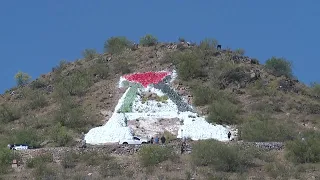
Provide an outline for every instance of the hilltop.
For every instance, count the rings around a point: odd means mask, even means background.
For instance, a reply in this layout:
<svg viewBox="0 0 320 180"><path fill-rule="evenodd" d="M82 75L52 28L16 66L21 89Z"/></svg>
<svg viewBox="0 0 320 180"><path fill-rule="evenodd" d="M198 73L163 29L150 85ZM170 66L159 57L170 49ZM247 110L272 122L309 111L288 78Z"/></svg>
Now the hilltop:
<svg viewBox="0 0 320 180"><path fill-rule="evenodd" d="M166 102L178 98L191 105L193 111L200 117L205 117L204 121L238 130L235 141L264 142L274 141L287 143L285 149L280 151L262 152L258 149L244 148L233 143L223 143L212 140L194 141L193 150L190 155L179 156L165 147L144 147L139 155L113 157L109 154L104 155L86 154L80 156L66 155L66 165L73 164L71 168L61 167L58 162L47 161L45 157L33 160L34 166L22 170L28 178L35 175L44 177L85 178L85 173L73 177L73 172L92 172L97 179L109 176L115 179L125 179L133 176L137 178L148 177L154 179L179 179L224 177L237 178L240 171L243 178L253 177L292 178L301 179L320 176L317 168L320 158L319 132L320 98L320 85L314 84L311 88L300 82L292 73L290 62L283 58L270 57L263 66L257 59L245 56L245 51L241 49L234 50L222 48L217 50L218 41L211 39L204 39L200 44L190 43L180 37L179 42L169 43L157 42L156 38L148 34L136 45L123 37L110 37L105 44L105 53L100 54L91 48L83 51L84 58L71 62L63 61L49 73L43 75L30 83L27 74L21 73L16 77L18 85L0 96L0 135L2 147L14 143L27 143L38 148L63 147L78 147L81 132L87 133L93 128L104 125L113 115L119 100L128 89L119 86L119 82L124 75L141 72L176 72L176 76L169 86L177 92L174 97L139 93L140 101L152 100L164 107ZM12 157L5 148L0 154L1 165L4 178L17 176L17 172L11 172L8 166ZM175 117L163 118L163 128L174 127L174 123L180 123ZM176 141L177 135L166 129L165 134L168 140ZM163 169L149 172L150 167L168 167ZM131 121L130 127L143 126L142 120L139 125ZM121 171L129 164L134 166L129 171ZM53 172L41 166L58 169L62 171ZM137 128L136 132L142 133L146 130ZM108 159L112 164L106 164L102 159ZM110 174L104 174L103 170L110 170ZM155 150L159 156L151 155ZM173 171L171 167L182 167Z"/></svg>

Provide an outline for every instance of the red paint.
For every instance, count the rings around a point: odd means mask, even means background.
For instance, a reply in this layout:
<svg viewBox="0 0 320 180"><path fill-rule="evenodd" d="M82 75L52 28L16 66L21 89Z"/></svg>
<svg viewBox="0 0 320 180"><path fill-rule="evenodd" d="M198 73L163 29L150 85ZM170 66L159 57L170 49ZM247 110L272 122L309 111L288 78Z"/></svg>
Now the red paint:
<svg viewBox="0 0 320 180"><path fill-rule="evenodd" d="M123 76L127 81L136 82L141 84L145 87L146 87L151 84L156 84L163 80L167 75L171 75L170 74L169 72L147 72L143 73L138 73L125 75Z"/></svg>

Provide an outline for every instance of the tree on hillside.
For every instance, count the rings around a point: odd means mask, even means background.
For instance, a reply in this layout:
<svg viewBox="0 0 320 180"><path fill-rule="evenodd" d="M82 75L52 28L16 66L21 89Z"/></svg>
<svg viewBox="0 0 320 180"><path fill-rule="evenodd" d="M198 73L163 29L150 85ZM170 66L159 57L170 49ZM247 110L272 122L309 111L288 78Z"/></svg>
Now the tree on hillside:
<svg viewBox="0 0 320 180"><path fill-rule="evenodd" d="M128 48L132 46L132 42L127 39L126 37L120 36L118 37L112 37L107 40L104 45L105 52L114 53L119 53Z"/></svg>
<svg viewBox="0 0 320 180"><path fill-rule="evenodd" d="M281 76L283 75L287 77L291 77L293 76L292 71L292 63L285 59L286 58L281 58L273 57L266 61L266 63L265 67L270 70L271 70L274 75L277 76Z"/></svg>
<svg viewBox="0 0 320 180"><path fill-rule="evenodd" d="M31 76L30 76L26 73L19 71L15 76L16 81L18 86L23 86L29 83L31 79Z"/></svg>

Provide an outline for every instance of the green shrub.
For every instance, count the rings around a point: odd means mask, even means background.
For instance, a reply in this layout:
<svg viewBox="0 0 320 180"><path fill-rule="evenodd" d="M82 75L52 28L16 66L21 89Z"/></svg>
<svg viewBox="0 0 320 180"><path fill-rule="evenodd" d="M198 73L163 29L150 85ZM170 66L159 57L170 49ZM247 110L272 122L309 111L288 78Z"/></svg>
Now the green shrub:
<svg viewBox="0 0 320 180"><path fill-rule="evenodd" d="M273 178L276 179L278 178L283 179L290 179L288 178L290 175L290 167L289 169L288 165L282 164L278 162L270 162L272 163L268 163L265 167L266 172Z"/></svg>
<svg viewBox="0 0 320 180"><path fill-rule="evenodd" d="M295 129L293 125L287 122L283 122L274 120L269 117L262 114L258 114L254 116L249 118L245 123L240 126L240 137L242 140L249 141L256 141L260 142L269 141L279 141L281 142L289 140L293 138L294 136L294 129Z"/></svg>
<svg viewBox="0 0 320 180"><path fill-rule="evenodd" d="M104 45L104 47L105 51L114 54L123 52L126 48L128 48L132 46L132 42L129 41L126 37L120 36L118 37L112 37L107 40Z"/></svg>
<svg viewBox="0 0 320 180"><path fill-rule="evenodd" d="M109 76L110 70L108 65L100 61L98 61L96 62L89 67L88 71L92 77L96 76L102 79L106 79Z"/></svg>
<svg viewBox="0 0 320 180"><path fill-rule="evenodd" d="M23 86L29 83L31 79L31 76L30 76L26 73L19 71L15 76L16 81L18 86Z"/></svg>
<svg viewBox="0 0 320 180"><path fill-rule="evenodd" d="M91 76L90 78L90 74L83 70L82 71L78 70L77 70L70 75L61 79L62 80L58 82L56 89L55 89L58 96L62 98L66 97L67 96L80 96L84 95L87 91L87 89L91 86L93 82Z"/></svg>
<svg viewBox="0 0 320 180"><path fill-rule="evenodd" d="M209 115L207 119L207 121L211 123L226 124L237 124L241 120L238 116L240 111L240 108L235 104L229 101L225 100L217 100L219 101L215 101L210 105L209 110Z"/></svg>
<svg viewBox="0 0 320 180"><path fill-rule="evenodd" d="M216 101L228 101L234 104L238 104L238 100L231 94L221 90L217 89L212 85L210 86L206 86L198 84L195 85L191 86L192 88L192 94L194 98L193 101L194 104L198 106L201 106L210 104Z"/></svg>
<svg viewBox="0 0 320 180"><path fill-rule="evenodd" d="M249 79L249 74L245 73L244 67L234 67L236 68L229 69L225 71L220 75L219 79L227 82L228 83L238 82L239 83L244 81L248 79Z"/></svg>
<svg viewBox="0 0 320 180"><path fill-rule="evenodd" d="M11 151L7 148L5 148L1 147L0 150L0 174L4 174L8 172L9 168L10 165L13 159L13 155Z"/></svg>
<svg viewBox="0 0 320 180"><path fill-rule="evenodd" d="M46 87L47 85L46 81L45 83L44 80L38 79L30 83L30 88L34 90L36 89L40 89Z"/></svg>
<svg viewBox="0 0 320 180"><path fill-rule="evenodd" d="M292 63L283 58L279 58L273 57L266 61L265 67L271 71L275 76L281 76L283 75L288 77L292 77Z"/></svg>
<svg viewBox="0 0 320 180"><path fill-rule="evenodd" d="M70 151L72 152L65 152L62 159L61 164L64 167L62 168L69 169L76 167L77 164L76 164L79 160L79 155L74 152Z"/></svg>
<svg viewBox="0 0 320 180"><path fill-rule="evenodd" d="M134 69L137 65L134 57L130 52L126 51L121 54L114 57L113 66L113 70L115 74L121 73L122 74L127 74L133 72Z"/></svg>
<svg viewBox="0 0 320 180"><path fill-rule="evenodd" d="M212 88L201 86L196 86L193 90L193 103L198 106L201 106L209 104L215 99L215 92Z"/></svg>
<svg viewBox="0 0 320 180"><path fill-rule="evenodd" d="M238 49L235 50L235 54L239 56L243 56L245 54L245 50L243 49L238 48Z"/></svg>
<svg viewBox="0 0 320 180"><path fill-rule="evenodd" d="M233 172L246 170L248 166L252 164L252 160L254 156L246 150L241 148L238 146L230 146L226 144L219 142L215 140L202 140L194 144L191 155L191 160L194 165L201 166L211 166L218 170L228 172Z"/></svg>
<svg viewBox="0 0 320 180"><path fill-rule="evenodd" d="M140 38L140 44L143 46L152 46L156 44L157 44L158 41L157 38L150 34L148 34Z"/></svg>
<svg viewBox="0 0 320 180"><path fill-rule="evenodd" d="M174 60L173 60L177 65L177 70L179 77L183 80L191 80L189 79L200 77L204 75L203 71L202 70L201 60L199 58L198 54L195 53L191 51L185 51L187 52L182 52L172 57L176 59Z"/></svg>
<svg viewBox="0 0 320 180"><path fill-rule="evenodd" d="M24 128L26 129L17 130L13 131L13 133L11 137L11 141L16 144L27 144L31 146L38 147L39 147L40 144L42 140L41 137L30 128Z"/></svg>
<svg viewBox="0 0 320 180"><path fill-rule="evenodd" d="M46 163L50 163L53 162L53 158L52 154L46 153L48 154L42 154L33 158L27 159L27 160L26 164L27 168L34 168L45 165Z"/></svg>
<svg viewBox="0 0 320 180"><path fill-rule="evenodd" d="M20 118L21 116L19 109L16 108L16 107L8 105L9 104L1 104L0 107L0 122L5 123L11 122Z"/></svg>
<svg viewBox="0 0 320 180"><path fill-rule="evenodd" d="M279 92L277 90L274 86L272 86L265 84L264 83L262 80L258 80L253 83L249 85L249 89L251 96L256 97L264 96L268 96L270 97L278 95Z"/></svg>
<svg viewBox="0 0 320 180"><path fill-rule="evenodd" d="M97 55L98 54L96 50L94 49L85 49L82 53L83 57L88 60L90 60L94 59Z"/></svg>
<svg viewBox="0 0 320 180"><path fill-rule="evenodd" d="M40 91L36 91L34 90L29 92L27 98L29 101L28 105L27 103L27 108L29 108L33 110L35 109L42 108L48 105L48 102L46 98L42 92Z"/></svg>
<svg viewBox="0 0 320 180"><path fill-rule="evenodd" d="M33 173L37 180L50 179L58 179L57 170L56 170L52 168L47 166L49 165L45 164L41 166L37 166L34 170Z"/></svg>
<svg viewBox="0 0 320 180"><path fill-rule="evenodd" d="M50 134L52 139L56 145L57 146L64 146L68 144L72 141L72 137L69 135L67 130L66 127L60 125L56 125L52 130L51 134Z"/></svg>
<svg viewBox="0 0 320 180"><path fill-rule="evenodd" d="M298 137L294 140L289 142L287 142L286 146L287 154L287 158L292 161L298 163L316 163L320 162L320 140L319 142L320 137L320 133L315 131L309 131L301 134L303 135ZM302 137L303 138L305 139L303 141Z"/></svg>
<svg viewBox="0 0 320 180"><path fill-rule="evenodd" d="M82 153L79 157L79 160L89 166L98 166L102 164L104 163L102 162L113 161L114 161L114 157L113 157L106 153L90 152L84 152L86 153Z"/></svg>
<svg viewBox="0 0 320 180"><path fill-rule="evenodd" d="M56 122L71 129L74 129L79 131L80 132L84 130L83 128L87 125L87 123L85 117L84 118L85 113L82 107L81 107L70 100L64 100L66 101L62 101L59 108L55 114L54 118L55 122Z"/></svg>
<svg viewBox="0 0 320 180"><path fill-rule="evenodd" d="M145 145L147 146L143 146L139 151L139 156L140 162L144 167L148 167L156 165L164 161L171 159L171 160L175 160L177 157L177 156L171 148L163 146Z"/></svg>
<svg viewBox="0 0 320 180"><path fill-rule="evenodd" d="M313 82L312 84L311 82L311 93L313 96L320 97L320 84L318 83Z"/></svg>
<svg viewBox="0 0 320 180"><path fill-rule="evenodd" d="M110 177L116 177L122 174L122 168L118 162L114 160L110 160L112 161L107 161L103 162L103 163L100 167L99 172L102 176L103 177L105 178Z"/></svg>
<svg viewBox="0 0 320 180"><path fill-rule="evenodd" d="M200 42L199 48L202 50L207 50L205 51L210 50L216 50L217 44L218 46L218 41L215 39L207 38L203 40Z"/></svg>

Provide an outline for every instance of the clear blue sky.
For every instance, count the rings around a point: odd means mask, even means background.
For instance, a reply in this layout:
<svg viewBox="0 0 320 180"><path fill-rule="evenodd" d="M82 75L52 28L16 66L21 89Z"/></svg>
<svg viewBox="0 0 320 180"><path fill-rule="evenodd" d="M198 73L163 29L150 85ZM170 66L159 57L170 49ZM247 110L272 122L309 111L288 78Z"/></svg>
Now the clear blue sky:
<svg viewBox="0 0 320 180"><path fill-rule="evenodd" d="M103 52L103 42L111 36L125 36L138 43L139 38L147 33L157 36L160 41L175 41L181 36L188 40L198 42L207 37L216 38L224 47L237 48L242 48L246 50L246 55L257 58L264 63L266 59L272 56L284 57L293 62L294 66L294 72L298 79L308 84L314 81L319 81L320 54L319 49L320 33L320 1L316 0L303 1L299 0L282 1L278 0L259 1L247 0L212 0L194 1L190 0L178 1L167 0L155 1L137 0L139 1L125 0L110 1L106 0L57 0L47 1L41 0L23 1L12 0L1 2L0 11L0 56L1 60L0 73L0 93L9 88L15 86L14 74L20 70L29 74L34 78L48 72L62 60L73 61L81 56L81 51L87 48L94 48L100 52Z"/></svg>

